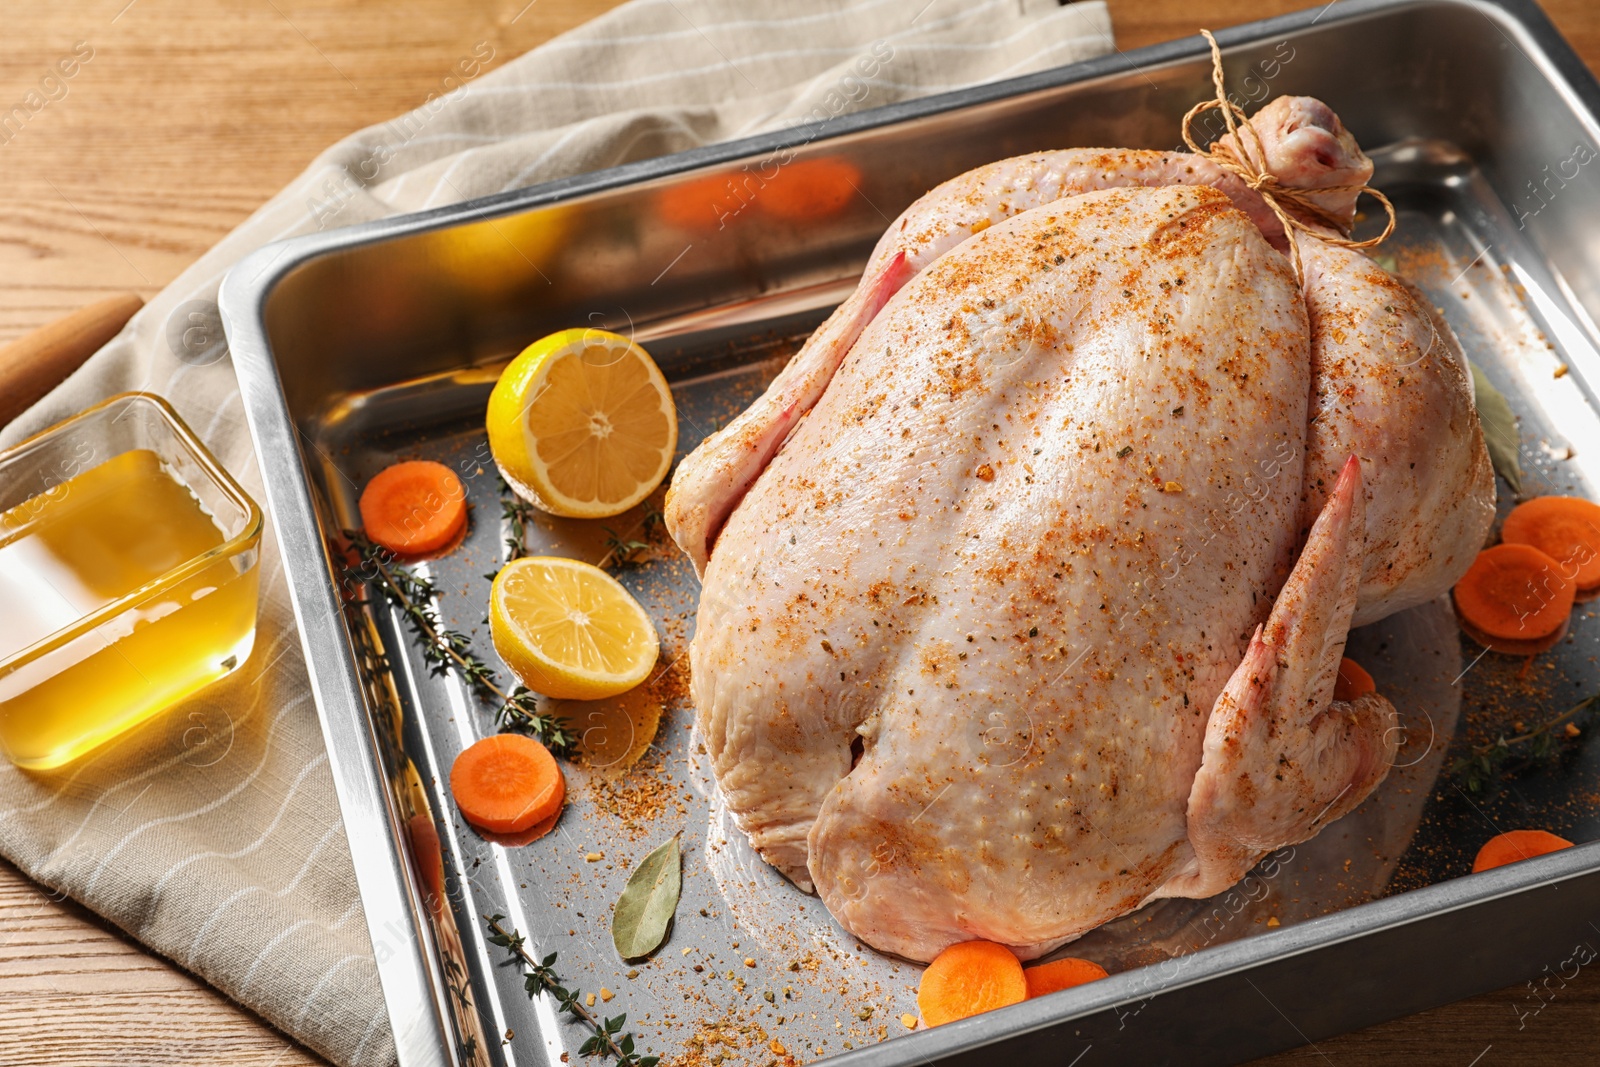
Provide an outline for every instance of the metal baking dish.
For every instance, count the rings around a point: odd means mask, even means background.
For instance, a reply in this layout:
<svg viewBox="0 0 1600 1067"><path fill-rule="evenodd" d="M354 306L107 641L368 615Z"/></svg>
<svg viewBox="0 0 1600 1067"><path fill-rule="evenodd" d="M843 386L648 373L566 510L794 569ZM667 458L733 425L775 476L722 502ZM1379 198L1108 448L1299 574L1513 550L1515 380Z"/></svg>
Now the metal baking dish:
<svg viewBox="0 0 1600 1067"><path fill-rule="evenodd" d="M690 708L671 705L645 761L614 781L615 768L572 767L570 805L557 833L525 849L489 844L458 821L444 785L453 755L494 724L455 677L432 677L391 612L343 608L330 538L353 521L358 486L396 456L452 461L466 474L476 517L466 546L429 568L445 592L441 613L488 649L482 603L502 550L498 495L480 421L497 368L532 338L580 323L634 333L657 357L677 392L685 451L757 392L790 350L849 289L885 223L931 185L980 163L1029 150L1077 145L1174 147L1181 114L1210 93L1205 48L1197 37L1060 69L265 248L229 273L220 300L302 635L402 1064L561 1063L585 1035L524 995L518 977L484 941L483 914L501 911L584 990L611 989L645 1049L698 1062L832 1058L858 1065L989 1063L1027 1056L1062 1063L1233 1063L1561 968L1595 932L1584 918L1600 906L1600 846L1591 845L1464 879L1474 849L1497 828L1541 825L1584 843L1600 839L1600 754L1577 742L1507 785L1469 796L1445 768L1473 743L1566 706L1597 684L1595 621L1580 608L1570 639L1519 679L1520 661L1479 654L1436 603L1356 633L1351 644L1407 716L1403 765L1366 806L1309 843L1271 857L1237 890L1208 902L1168 902L1097 931L1070 949L1111 964L1111 979L924 1033L907 1033L917 969L860 948L819 906L757 862L725 819L695 754ZM1379 253L1428 290L1519 414L1529 492L1600 489L1600 176L1600 87L1532 2L1344 2L1223 32L1230 86L1250 105L1280 93L1314 94L1331 104L1380 164L1376 181L1400 206L1401 230ZM611 905L633 862L679 829L686 844L684 895L668 945L642 965L617 961L607 935ZM791 147L798 159L843 158L860 169L860 195L823 223L793 224L762 208L759 191ZM686 647L697 586L681 557L620 572L663 625L666 662ZM597 560L604 552L599 524L547 521L530 533L530 547ZM406 827L439 833L448 906L429 911ZM580 728L623 729L615 709L568 708Z"/></svg>

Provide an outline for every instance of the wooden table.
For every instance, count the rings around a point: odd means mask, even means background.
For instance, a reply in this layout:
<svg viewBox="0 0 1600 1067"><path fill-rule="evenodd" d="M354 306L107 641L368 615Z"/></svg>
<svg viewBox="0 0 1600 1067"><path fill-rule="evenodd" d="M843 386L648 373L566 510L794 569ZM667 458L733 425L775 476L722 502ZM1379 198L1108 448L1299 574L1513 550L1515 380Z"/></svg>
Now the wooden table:
<svg viewBox="0 0 1600 1067"><path fill-rule="evenodd" d="M316 0L83 0L77 4L8 4L0 46L0 102L9 107L82 40L94 55L52 102L0 148L0 344L96 299L128 288L149 297L304 168L320 149L354 130L419 105L455 60L488 40L499 63L611 7L615 0ZM293 1067L322 1061L73 904L49 895L0 862L0 1061L11 1067L36 1065L226 1063L246 1067ZM1587 969L1520 1031L1513 1008L1523 1003L1524 991L1512 988L1287 1053L1255 1065L1408 1063L1414 1067L1492 1067L1504 1063L1591 1064L1600 1040L1600 970ZM1120 46L1129 48L1302 7L1305 0L1110 0ZM1592 67L1600 66L1600 7L1591 0L1549 0L1549 12Z"/></svg>

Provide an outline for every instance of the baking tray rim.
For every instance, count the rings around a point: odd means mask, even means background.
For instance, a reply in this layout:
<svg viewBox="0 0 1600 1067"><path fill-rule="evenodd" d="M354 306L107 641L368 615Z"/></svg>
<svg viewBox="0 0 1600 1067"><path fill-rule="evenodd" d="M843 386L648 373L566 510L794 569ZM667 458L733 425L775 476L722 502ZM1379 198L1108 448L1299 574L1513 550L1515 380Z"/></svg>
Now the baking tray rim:
<svg viewBox="0 0 1600 1067"><path fill-rule="evenodd" d="M1203 57L1208 46L1196 35L1016 77L570 177L451 205L273 242L244 257L224 276L218 301L277 539L358 882L364 916L376 948L399 922L405 944L377 968L402 1066L460 1063L412 876L399 833L326 554L308 473L267 334L264 312L273 292L295 269L329 254L509 215L649 181L765 156L780 150L864 135L884 127L1141 69ZM1531 860L1372 901L1284 929L1194 951L1184 978L1152 982L1155 963L1037 1003L1031 1002L841 1055L836 1062L865 1065L925 1063L1365 936L1600 872L1600 841ZM1522 50L1592 132L1600 130L1600 84L1533 0L1343 0L1329 25L1418 8L1453 7L1477 10L1517 48L1508 31L1535 47ZM1332 4L1221 29L1215 35L1224 52L1281 34L1305 31L1321 22Z"/></svg>

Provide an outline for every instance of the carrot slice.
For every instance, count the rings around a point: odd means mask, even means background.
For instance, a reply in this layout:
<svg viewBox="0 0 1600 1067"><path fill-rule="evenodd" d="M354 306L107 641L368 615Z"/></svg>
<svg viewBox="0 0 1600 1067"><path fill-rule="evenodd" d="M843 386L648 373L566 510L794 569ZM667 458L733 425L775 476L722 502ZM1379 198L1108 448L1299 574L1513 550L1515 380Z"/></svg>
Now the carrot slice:
<svg viewBox="0 0 1600 1067"><path fill-rule="evenodd" d="M819 220L836 214L842 210L856 194L862 175L857 166L842 160L826 158L794 162L778 171L755 195L755 205L769 214L785 220L802 222Z"/></svg>
<svg viewBox="0 0 1600 1067"><path fill-rule="evenodd" d="M465 819L478 829L489 833L516 834L549 819L560 811L565 795L564 778L555 760L541 743L520 734L497 734L479 740L456 757L450 773L450 790Z"/></svg>
<svg viewBox="0 0 1600 1067"><path fill-rule="evenodd" d="M1376 692L1376 685L1371 675L1356 662L1348 658L1341 658L1333 695L1334 700L1349 702L1367 694Z"/></svg>
<svg viewBox="0 0 1600 1067"><path fill-rule="evenodd" d="M709 231L722 228L730 218L739 214L762 184L757 176L745 171L734 174L717 174L667 187L656 198L657 215L664 221L681 229Z"/></svg>
<svg viewBox="0 0 1600 1067"><path fill-rule="evenodd" d="M1454 600L1459 616L1475 630L1492 639L1527 641L1546 638L1567 626L1577 587L1562 565L1535 547L1523 544L1499 544L1480 553L1454 588Z"/></svg>
<svg viewBox="0 0 1600 1067"><path fill-rule="evenodd" d="M498 833L480 829L480 835L491 842L510 848L528 845L544 837L556 827L565 809L559 809L556 813L524 830L513 833Z"/></svg>
<svg viewBox="0 0 1600 1067"><path fill-rule="evenodd" d="M1107 971L1098 964L1085 959L1068 957L1023 969L1029 999L1070 988L1107 977Z"/></svg>
<svg viewBox="0 0 1600 1067"><path fill-rule="evenodd" d="M359 507L366 536L375 543L400 555L417 555L436 551L450 544L464 529L467 521L466 494L461 482L450 468L432 461L409 461L395 464L385 469L368 482L360 498Z"/></svg>
<svg viewBox="0 0 1600 1067"><path fill-rule="evenodd" d="M1568 848L1574 843L1544 830L1515 830L1496 835L1484 844L1477 854L1472 869L1475 873Z"/></svg>
<svg viewBox="0 0 1600 1067"><path fill-rule="evenodd" d="M444 900L444 876L441 843L431 815L420 811L408 820L406 830L411 846L411 855L425 895L425 902L429 908L438 911Z"/></svg>
<svg viewBox="0 0 1600 1067"><path fill-rule="evenodd" d="M1600 587L1600 505L1581 498L1562 496L1543 496L1521 503L1508 514L1502 529L1502 542L1531 545L1565 566L1562 572L1572 577L1581 593Z"/></svg>
<svg viewBox="0 0 1600 1067"><path fill-rule="evenodd" d="M983 941L973 941L949 946L931 962L921 977L917 997L919 1011L924 1025L935 1026L1022 1001L1028 996L1028 988L1020 962L1010 950L999 944Z"/></svg>

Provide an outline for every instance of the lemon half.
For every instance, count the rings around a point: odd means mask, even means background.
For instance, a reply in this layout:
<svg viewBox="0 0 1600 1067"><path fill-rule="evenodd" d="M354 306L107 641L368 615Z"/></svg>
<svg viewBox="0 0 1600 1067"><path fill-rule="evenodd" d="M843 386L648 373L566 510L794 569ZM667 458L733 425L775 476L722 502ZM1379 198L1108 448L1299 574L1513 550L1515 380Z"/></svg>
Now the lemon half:
<svg viewBox="0 0 1600 1067"><path fill-rule="evenodd" d="M656 662L660 641L650 617L618 581L591 564L557 557L527 557L512 561L496 575L490 591L490 635L498 653L523 684L534 691L554 698L592 700L620 694L644 681Z"/></svg>
<svg viewBox="0 0 1600 1067"><path fill-rule="evenodd" d="M658 367L642 348L622 336L596 329L571 329L552 334L529 346L504 370L489 400L486 423L491 452L507 483L536 506L559 516L590 518L615 516L644 500L668 474L677 444L677 422L670 390Z"/></svg>

